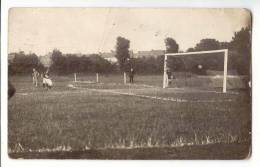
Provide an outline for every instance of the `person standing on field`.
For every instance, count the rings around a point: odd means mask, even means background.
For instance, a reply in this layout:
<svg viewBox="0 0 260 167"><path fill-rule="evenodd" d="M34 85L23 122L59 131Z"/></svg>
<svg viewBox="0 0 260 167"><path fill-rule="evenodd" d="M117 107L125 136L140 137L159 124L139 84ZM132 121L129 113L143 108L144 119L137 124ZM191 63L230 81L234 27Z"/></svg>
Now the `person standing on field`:
<svg viewBox="0 0 260 167"><path fill-rule="evenodd" d="M32 76L33 80L33 84L36 88L38 85L38 81L39 73L34 67L33 70Z"/></svg>
<svg viewBox="0 0 260 167"><path fill-rule="evenodd" d="M170 69L167 69L167 73L166 71L167 75L167 79L168 85L171 85L172 81L172 73Z"/></svg>
<svg viewBox="0 0 260 167"><path fill-rule="evenodd" d="M131 68L129 73L130 83L133 83L134 81L134 75L135 73L133 68Z"/></svg>
<svg viewBox="0 0 260 167"><path fill-rule="evenodd" d="M43 75L43 88L47 89L51 89L53 85L52 81L49 77L49 70L47 70Z"/></svg>
<svg viewBox="0 0 260 167"><path fill-rule="evenodd" d="M16 89L15 88L9 80L8 82L8 98L9 100L12 96L13 98L14 93L15 95Z"/></svg>

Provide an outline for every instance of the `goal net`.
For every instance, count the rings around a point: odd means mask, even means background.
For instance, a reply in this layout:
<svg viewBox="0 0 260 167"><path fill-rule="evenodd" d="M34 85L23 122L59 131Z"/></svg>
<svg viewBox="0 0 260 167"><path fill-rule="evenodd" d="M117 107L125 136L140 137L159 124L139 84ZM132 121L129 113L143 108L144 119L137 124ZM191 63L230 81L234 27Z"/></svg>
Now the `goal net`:
<svg viewBox="0 0 260 167"><path fill-rule="evenodd" d="M73 76L73 81L76 83L89 83L87 84L99 83L100 81L100 75L99 73L91 74L74 73Z"/></svg>
<svg viewBox="0 0 260 167"><path fill-rule="evenodd" d="M228 73L228 49L223 49L221 50L200 51L196 52L174 53L166 53L164 59L163 88L176 87L198 88L203 89L210 90L212 89L226 93L228 85L228 79L232 78L231 72ZM232 76L235 78L235 75Z"/></svg>

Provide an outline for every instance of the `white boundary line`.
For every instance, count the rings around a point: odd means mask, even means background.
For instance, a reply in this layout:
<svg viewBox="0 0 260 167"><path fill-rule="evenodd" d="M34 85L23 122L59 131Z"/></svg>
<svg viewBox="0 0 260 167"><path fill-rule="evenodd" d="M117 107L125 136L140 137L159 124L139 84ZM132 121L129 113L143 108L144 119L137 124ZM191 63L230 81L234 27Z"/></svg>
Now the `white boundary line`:
<svg viewBox="0 0 260 167"><path fill-rule="evenodd" d="M114 83L98 83L96 84L100 84L103 85L101 84L114 85L120 85L135 86L141 86L149 88L154 88L161 89L161 87L160 86L156 86L144 84L130 84ZM220 92L212 90L202 90L196 89L196 93L197 92L202 93L212 93L223 94L223 92ZM183 90L186 88L172 87L172 88L170 87L166 88L171 90L173 89L179 91L178 93L187 93L187 91ZM228 92L225 93L228 94L232 94L237 95L240 93L232 91L228 91ZM76 83L88 83L86 82L78 82L78 80ZM191 90L193 93L194 91L192 90L195 90L195 89L188 89ZM76 82L72 82L74 83Z"/></svg>
<svg viewBox="0 0 260 167"><path fill-rule="evenodd" d="M204 103L214 102L212 103L219 102L230 102L235 101L231 99L225 100L191 100L176 98L170 98L154 96L143 95L132 93L126 93L113 90L103 89L97 89L87 88L77 87L73 85L71 88L78 89L83 89L91 91L100 92L104 92L114 94L120 95L133 96L142 98L153 99L166 101L177 102L186 102L201 103L206 102Z"/></svg>
<svg viewBox="0 0 260 167"><path fill-rule="evenodd" d="M144 84L140 84L132 83L134 84L129 83L125 84L121 83L113 83L115 82L107 83L100 82L98 83L94 82L93 83L103 85L103 84L110 85L118 85L133 86L140 86L152 88L160 88L162 87L150 85ZM88 84L92 84L92 83L93 82L84 81L77 81L76 83ZM71 82L74 83L76 82Z"/></svg>
<svg viewBox="0 0 260 167"><path fill-rule="evenodd" d="M100 85L104 84L111 85L120 85L135 86L141 86L149 88L156 88L161 89L161 87L160 86L156 86L144 84L130 84L114 83L97 83L95 84L100 84ZM202 90L196 89L196 91L196 92L203 93L212 93L223 94L223 92L220 92L212 90ZM188 92L183 90L186 88L172 87L172 88L170 87L166 88L171 90L173 89L178 91L179 90L178 94L179 93L186 93ZM237 95L239 94L238 92L230 91L225 93L228 94L233 94ZM77 81L76 83L91 84L93 83L89 83L82 81L84 82ZM195 89L190 89L193 92L192 90L195 90ZM74 83L76 82L72 82Z"/></svg>
<svg viewBox="0 0 260 167"><path fill-rule="evenodd" d="M192 91L195 89L191 89L190 88L191 92L206 93L210 93L223 94L223 92L220 92L212 90L202 90L196 89L196 91ZM173 89L182 91L177 93L186 93L189 91L182 90L185 88L166 88L169 89ZM233 92L230 91L225 93L226 94L232 94L237 95L240 93L236 92L232 91Z"/></svg>

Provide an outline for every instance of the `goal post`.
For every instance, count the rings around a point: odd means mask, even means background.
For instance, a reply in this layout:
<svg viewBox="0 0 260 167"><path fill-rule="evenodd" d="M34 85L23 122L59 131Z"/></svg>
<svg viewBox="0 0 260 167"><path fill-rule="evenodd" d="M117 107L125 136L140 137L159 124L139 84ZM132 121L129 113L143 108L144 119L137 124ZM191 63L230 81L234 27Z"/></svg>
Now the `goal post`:
<svg viewBox="0 0 260 167"><path fill-rule="evenodd" d="M85 75L87 74L82 73L84 74L79 73L75 73L73 74L74 76L74 82L77 83L83 82L88 83L100 83L100 74L98 73L92 74L88 76ZM85 80L87 78L90 80Z"/></svg>
<svg viewBox="0 0 260 167"><path fill-rule="evenodd" d="M163 88L167 88L168 86L167 66L167 60L169 56L174 57L178 57L188 55L209 54L207 53L224 53L224 61L223 78L223 84L222 89L223 93L226 93L227 89L227 74L228 56L228 49L220 49L222 50L218 50L200 51L193 52L175 53L166 53L164 59L164 63L163 84Z"/></svg>

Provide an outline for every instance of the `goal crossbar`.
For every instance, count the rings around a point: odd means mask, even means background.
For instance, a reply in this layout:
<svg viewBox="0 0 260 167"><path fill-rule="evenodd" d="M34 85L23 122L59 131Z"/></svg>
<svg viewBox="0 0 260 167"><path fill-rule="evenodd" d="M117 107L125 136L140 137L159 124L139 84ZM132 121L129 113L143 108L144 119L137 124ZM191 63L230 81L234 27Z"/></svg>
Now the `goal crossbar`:
<svg viewBox="0 0 260 167"><path fill-rule="evenodd" d="M217 50L201 51L192 52L176 53L166 53L164 59L164 67L163 84L163 88L169 87L168 86L167 73L167 60L168 56L179 57L177 56L192 55L199 54L216 53L224 53L224 64L223 81L223 90L222 88L223 93L226 93L227 85L227 70L228 54L228 49L220 49L222 50Z"/></svg>
<svg viewBox="0 0 260 167"><path fill-rule="evenodd" d="M190 52L178 53L166 53L165 56L176 56L189 55L200 54L215 53L219 53L228 51L228 49L223 49L219 50L215 50L203 51Z"/></svg>

